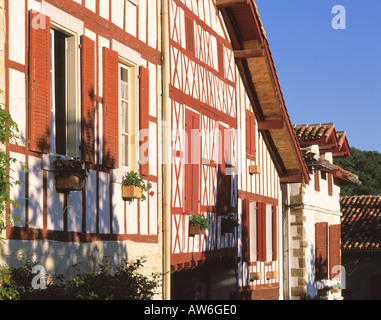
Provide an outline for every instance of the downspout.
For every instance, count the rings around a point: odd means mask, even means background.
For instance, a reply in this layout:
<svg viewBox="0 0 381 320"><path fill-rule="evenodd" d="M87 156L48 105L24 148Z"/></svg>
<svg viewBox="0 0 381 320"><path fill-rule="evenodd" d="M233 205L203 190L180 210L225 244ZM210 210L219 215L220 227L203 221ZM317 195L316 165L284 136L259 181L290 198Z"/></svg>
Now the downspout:
<svg viewBox="0 0 381 320"><path fill-rule="evenodd" d="M164 300L171 300L171 250L170 246L171 240L171 214L170 210L171 196L171 136L171 108L169 98L169 38L168 3L169 0L161 0L161 7L162 31L162 40L161 44L162 56L162 143L162 158L163 156L162 163L163 172L162 177L163 192L162 196L163 200L163 241L164 251L163 255L164 281Z"/></svg>

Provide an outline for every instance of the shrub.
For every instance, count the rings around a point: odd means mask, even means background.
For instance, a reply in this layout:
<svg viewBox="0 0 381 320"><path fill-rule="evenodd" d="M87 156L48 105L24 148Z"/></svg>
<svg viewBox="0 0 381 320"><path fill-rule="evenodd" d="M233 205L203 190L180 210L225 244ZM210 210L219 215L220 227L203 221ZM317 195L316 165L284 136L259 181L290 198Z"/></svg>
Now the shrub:
<svg viewBox="0 0 381 320"><path fill-rule="evenodd" d="M153 273L150 278L139 273L139 269L143 266L145 259L141 258L129 263L125 259L121 265L112 267L109 261L98 265L98 270L95 272L87 272L77 275L74 279L70 280L65 279L62 275L58 276L56 283L46 281L46 289L34 290L31 285L33 277L37 275L31 273L33 266L37 264L35 261L32 265L28 259L23 260L23 265L19 269L0 267L0 300L148 300L152 299L160 285L160 273Z"/></svg>

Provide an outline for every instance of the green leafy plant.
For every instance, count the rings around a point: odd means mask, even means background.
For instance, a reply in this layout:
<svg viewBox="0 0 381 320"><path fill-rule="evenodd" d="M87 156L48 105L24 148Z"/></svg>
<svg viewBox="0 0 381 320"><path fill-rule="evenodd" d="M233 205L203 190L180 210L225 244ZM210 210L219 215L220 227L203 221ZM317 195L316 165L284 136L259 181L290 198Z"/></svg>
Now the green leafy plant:
<svg viewBox="0 0 381 320"><path fill-rule="evenodd" d="M89 170L87 166L85 161L81 160L78 158L72 158L69 160L62 159L61 157L57 157L53 164L54 166L55 175L56 177L61 176L59 177L70 176L76 176L80 178L80 179L84 179L88 176L89 172Z"/></svg>
<svg viewBox="0 0 381 320"><path fill-rule="evenodd" d="M106 260L105 262L98 265L98 269L94 272L85 272L76 276L72 279L65 279L63 275L58 275L54 284L52 281L46 281L46 289L33 289L31 284L34 276L32 269L38 262L31 263L29 259L23 259L21 268L14 268L0 267L0 300L148 300L153 299L161 283L161 273L153 273L149 276L143 275L140 271L146 261L144 257L129 262L123 260L120 266L112 266L110 261Z"/></svg>
<svg viewBox="0 0 381 320"><path fill-rule="evenodd" d="M200 229L208 229L209 227L209 219L200 214L196 214L198 215L192 215L191 214L189 223L192 225L198 225L202 228Z"/></svg>
<svg viewBox="0 0 381 320"><path fill-rule="evenodd" d="M141 188L143 190L143 194L141 200L142 201L146 200L146 197L144 193L149 191L152 188L152 184L150 183L146 183L143 179L144 175L142 174L140 170L136 171L131 171L125 174L122 179L122 185L133 186ZM151 192L149 192L149 195L153 197L154 193L152 190Z"/></svg>
<svg viewBox="0 0 381 320"><path fill-rule="evenodd" d="M222 216L221 218L221 222L234 227L237 227L239 224L237 220L234 216L230 214L226 216Z"/></svg>
<svg viewBox="0 0 381 320"><path fill-rule="evenodd" d="M6 146L10 144L18 145L18 141L25 141L24 137L20 133L17 125L7 110L0 106L0 234L6 229L7 225L12 225L17 218L11 218L7 213L8 204L14 207L20 207L10 196L10 191L12 187L21 183L20 181L16 180L11 176L14 171L11 166L18 161L6 152ZM1 242L5 242L4 238L0 237ZM21 169L25 169L24 164Z"/></svg>

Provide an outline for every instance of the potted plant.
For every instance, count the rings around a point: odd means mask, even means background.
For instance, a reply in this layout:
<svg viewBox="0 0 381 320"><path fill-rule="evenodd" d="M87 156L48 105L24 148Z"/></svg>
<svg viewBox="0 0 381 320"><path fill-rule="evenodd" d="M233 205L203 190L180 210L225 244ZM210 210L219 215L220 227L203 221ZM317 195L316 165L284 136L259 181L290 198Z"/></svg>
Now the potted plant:
<svg viewBox="0 0 381 320"><path fill-rule="evenodd" d="M238 226L238 222L235 218L234 215L229 215L221 217L221 233L233 233L235 228L236 227Z"/></svg>
<svg viewBox="0 0 381 320"><path fill-rule="evenodd" d="M143 179L143 174L139 171L131 171L125 174L122 179L122 196L123 200L139 199L142 201L146 200L146 197L144 193L149 191L152 187L152 183L145 183ZM152 190L149 194L152 196L154 194Z"/></svg>
<svg viewBox="0 0 381 320"><path fill-rule="evenodd" d="M189 235L192 236L196 235L197 234L205 234L205 230L209 228L209 219L200 214L196 214L198 215L192 215L190 216L189 227Z"/></svg>
<svg viewBox="0 0 381 320"><path fill-rule="evenodd" d="M86 162L77 158L73 158L66 160L60 157L57 157L53 164L54 168L56 183L56 188L58 192L78 191L83 190L85 185L85 180L89 173L89 169L86 165Z"/></svg>

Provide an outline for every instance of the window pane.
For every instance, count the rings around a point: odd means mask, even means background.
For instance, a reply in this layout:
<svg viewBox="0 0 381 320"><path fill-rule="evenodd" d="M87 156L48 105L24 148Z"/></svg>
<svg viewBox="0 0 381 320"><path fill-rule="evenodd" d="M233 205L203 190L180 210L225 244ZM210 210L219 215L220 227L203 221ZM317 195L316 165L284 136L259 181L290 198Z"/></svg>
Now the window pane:
<svg viewBox="0 0 381 320"><path fill-rule="evenodd" d="M129 132L128 123L128 103L123 101L121 103L121 132L123 133L127 133Z"/></svg>
<svg viewBox="0 0 381 320"><path fill-rule="evenodd" d="M129 164L128 157L129 159L128 144L128 136L126 135L122 135L121 155L122 157L122 166L128 166Z"/></svg>
<svg viewBox="0 0 381 320"><path fill-rule="evenodd" d="M129 74L128 69L124 68L126 67L121 67L121 79L120 87L121 95L121 99L126 100L130 99L129 98Z"/></svg>
<svg viewBox="0 0 381 320"><path fill-rule="evenodd" d="M257 238L256 236L258 232L257 229L257 207L256 202L250 202L249 208L250 212L250 260L253 261L257 261Z"/></svg>
<svg viewBox="0 0 381 320"><path fill-rule="evenodd" d="M268 261L272 261L272 248L273 248L272 244L272 240L273 236L272 235L272 205L268 204L266 204L266 260Z"/></svg>

